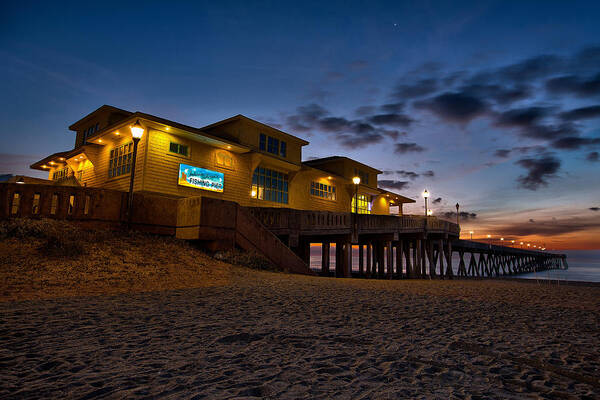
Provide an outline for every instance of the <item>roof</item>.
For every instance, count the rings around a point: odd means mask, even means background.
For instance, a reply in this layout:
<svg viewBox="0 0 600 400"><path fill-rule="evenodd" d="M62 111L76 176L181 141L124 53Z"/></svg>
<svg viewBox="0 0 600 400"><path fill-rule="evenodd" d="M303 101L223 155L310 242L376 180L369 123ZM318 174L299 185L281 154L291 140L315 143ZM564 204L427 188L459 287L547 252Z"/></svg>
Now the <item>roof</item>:
<svg viewBox="0 0 600 400"><path fill-rule="evenodd" d="M382 171L362 163L350 158L343 156L332 156L328 157L309 160L302 163L315 167L333 161L338 161L347 160L353 163L357 164L366 169L368 169L378 174L382 174Z"/></svg>
<svg viewBox="0 0 600 400"><path fill-rule="evenodd" d="M309 142L276 128L266 124L260 122L240 114L234 116L214 123L200 128L202 130L210 129L215 127L239 120L243 120L266 128L272 129L285 136L299 143L304 146L309 144Z"/></svg>
<svg viewBox="0 0 600 400"><path fill-rule="evenodd" d="M78 125L79 125L96 114L100 112L106 111L123 113L129 115L133 114L132 112L112 106L108 105L102 105L102 106L95 110L91 112L82 118L77 121L73 123L69 126L69 130L76 130Z"/></svg>
<svg viewBox="0 0 600 400"><path fill-rule="evenodd" d="M416 200L400 195L394 192L389 191L381 188L378 188L382 194L389 194L390 197L394 197L401 203L414 203L417 201Z"/></svg>

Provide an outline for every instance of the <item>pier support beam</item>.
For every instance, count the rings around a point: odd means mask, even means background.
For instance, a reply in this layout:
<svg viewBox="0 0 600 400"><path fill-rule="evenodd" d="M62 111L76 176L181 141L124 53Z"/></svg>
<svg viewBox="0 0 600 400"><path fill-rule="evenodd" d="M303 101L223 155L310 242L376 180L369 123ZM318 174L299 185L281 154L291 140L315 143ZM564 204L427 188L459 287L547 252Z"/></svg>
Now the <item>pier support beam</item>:
<svg viewBox="0 0 600 400"><path fill-rule="evenodd" d="M321 270L321 274L325 276L328 276L330 272L330 243L328 242L326 243L322 243L322 251Z"/></svg>

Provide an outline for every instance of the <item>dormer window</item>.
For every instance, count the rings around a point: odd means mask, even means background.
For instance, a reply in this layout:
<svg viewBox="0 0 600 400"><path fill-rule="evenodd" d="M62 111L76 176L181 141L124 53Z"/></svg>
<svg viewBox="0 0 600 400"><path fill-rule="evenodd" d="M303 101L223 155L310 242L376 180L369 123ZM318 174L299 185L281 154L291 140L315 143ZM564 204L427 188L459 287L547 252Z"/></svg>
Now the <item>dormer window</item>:
<svg viewBox="0 0 600 400"><path fill-rule="evenodd" d="M98 131L99 127L99 123L96 123L96 124L89 127L84 131L83 136L83 144L86 144L87 138L94 134L94 133Z"/></svg>
<svg viewBox="0 0 600 400"><path fill-rule="evenodd" d="M276 138L261 133L259 139L259 148L261 151L265 151L272 154L282 157L287 157L287 143Z"/></svg>

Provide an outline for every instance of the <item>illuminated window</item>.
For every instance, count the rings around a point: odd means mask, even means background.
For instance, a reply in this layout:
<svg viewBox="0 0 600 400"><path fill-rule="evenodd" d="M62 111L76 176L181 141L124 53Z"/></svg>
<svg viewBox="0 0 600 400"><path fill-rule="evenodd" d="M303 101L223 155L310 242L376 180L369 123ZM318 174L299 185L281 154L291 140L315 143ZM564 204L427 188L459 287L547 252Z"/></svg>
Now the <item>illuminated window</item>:
<svg viewBox="0 0 600 400"><path fill-rule="evenodd" d="M188 146L173 142L170 142L169 151L173 153L181 155L187 157L188 155Z"/></svg>
<svg viewBox="0 0 600 400"><path fill-rule="evenodd" d="M233 168L233 158L229 153L223 152L217 152L216 157L216 164L219 166L227 168Z"/></svg>
<svg viewBox="0 0 600 400"><path fill-rule="evenodd" d="M51 215L55 215L57 211L58 207L58 194L56 193L52 194L51 205L50 213Z"/></svg>
<svg viewBox="0 0 600 400"><path fill-rule="evenodd" d="M329 200L336 200L336 190L335 186L328 185L313 181L311 183L310 194L314 196L320 197Z"/></svg>
<svg viewBox="0 0 600 400"><path fill-rule="evenodd" d="M15 215L16 214L19 212L20 203L20 199L21 197L20 193L15 192L13 195L12 205L11 210L11 214Z"/></svg>
<svg viewBox="0 0 600 400"><path fill-rule="evenodd" d="M372 196L359 194L358 197L358 213L361 214L370 214L371 210L371 197ZM355 212L355 196L352 197L351 210L353 212Z"/></svg>
<svg viewBox="0 0 600 400"><path fill-rule="evenodd" d="M54 172L53 173L52 179L56 181L59 181L65 179L69 176L69 172L70 168L69 167L65 167L63 168Z"/></svg>
<svg viewBox="0 0 600 400"><path fill-rule="evenodd" d="M262 200L288 204L288 176L284 173L260 167L254 171L251 195L256 198Z"/></svg>
<svg viewBox="0 0 600 400"><path fill-rule="evenodd" d="M40 193L35 193L33 198L32 209L32 214L37 214L39 213L40 197L41 196Z"/></svg>
<svg viewBox="0 0 600 400"><path fill-rule="evenodd" d="M120 176L131 172L131 165L133 148L133 144L131 142L120 146L110 151L109 168L109 178Z"/></svg>
<svg viewBox="0 0 600 400"><path fill-rule="evenodd" d="M287 145L285 141L281 141L273 137L261 133L259 139L259 148L261 151L265 151L272 154L283 157L287 157Z"/></svg>
<svg viewBox="0 0 600 400"><path fill-rule="evenodd" d="M68 207L67 211L68 215L72 215L74 210L75 204L75 195L71 194L69 197Z"/></svg>

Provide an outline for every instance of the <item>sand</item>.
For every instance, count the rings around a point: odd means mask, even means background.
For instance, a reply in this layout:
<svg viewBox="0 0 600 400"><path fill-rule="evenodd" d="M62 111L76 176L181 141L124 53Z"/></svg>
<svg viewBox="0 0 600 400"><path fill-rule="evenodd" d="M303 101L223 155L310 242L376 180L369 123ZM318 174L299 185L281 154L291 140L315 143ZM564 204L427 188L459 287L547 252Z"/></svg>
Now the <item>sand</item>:
<svg viewBox="0 0 600 400"><path fill-rule="evenodd" d="M255 271L229 266L230 278L199 288L108 295L5 302L0 304L0 397L5 398L373 398L597 398L600 394L600 287L538 285L534 283L499 281L386 281L308 277Z"/></svg>

